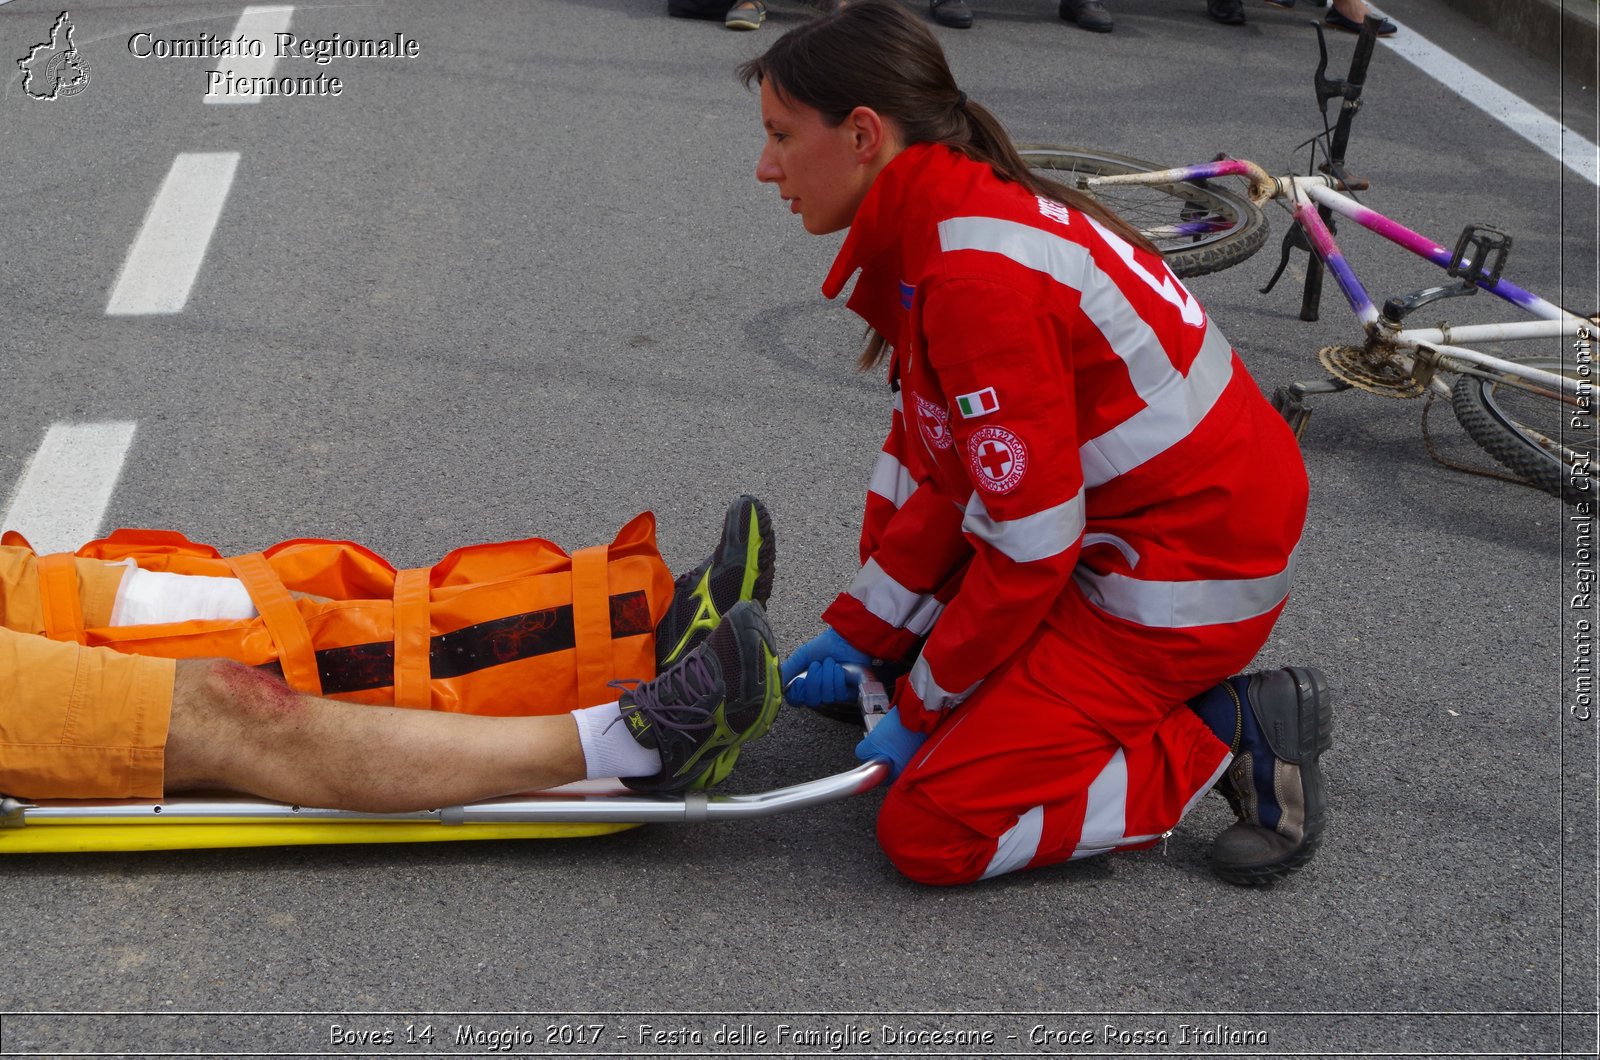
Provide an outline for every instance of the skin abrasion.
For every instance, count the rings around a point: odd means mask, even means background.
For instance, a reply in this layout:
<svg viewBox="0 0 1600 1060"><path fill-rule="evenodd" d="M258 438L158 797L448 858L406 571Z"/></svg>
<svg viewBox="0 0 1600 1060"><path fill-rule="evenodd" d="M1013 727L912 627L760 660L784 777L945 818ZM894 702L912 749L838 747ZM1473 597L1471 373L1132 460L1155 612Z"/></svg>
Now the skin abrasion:
<svg viewBox="0 0 1600 1060"><path fill-rule="evenodd" d="M223 692L237 698L240 703L254 705L273 715L293 715L304 711L303 696L292 689L281 679L266 671L229 660L223 660L216 664L213 678Z"/></svg>

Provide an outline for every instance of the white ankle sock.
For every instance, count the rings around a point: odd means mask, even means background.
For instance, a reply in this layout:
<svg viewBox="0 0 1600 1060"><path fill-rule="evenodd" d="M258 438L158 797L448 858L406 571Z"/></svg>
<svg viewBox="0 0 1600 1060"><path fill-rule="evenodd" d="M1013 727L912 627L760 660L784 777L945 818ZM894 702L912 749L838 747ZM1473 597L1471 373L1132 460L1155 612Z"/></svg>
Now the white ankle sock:
<svg viewBox="0 0 1600 1060"><path fill-rule="evenodd" d="M586 764L587 779L652 776L662 769L659 752L644 747L635 740L621 718L619 704L615 702L573 711Z"/></svg>
<svg viewBox="0 0 1600 1060"><path fill-rule="evenodd" d="M175 574L143 570L131 565L120 581L110 620L111 627L167 623L194 620L240 620L255 617L257 612L242 582L232 578Z"/></svg>

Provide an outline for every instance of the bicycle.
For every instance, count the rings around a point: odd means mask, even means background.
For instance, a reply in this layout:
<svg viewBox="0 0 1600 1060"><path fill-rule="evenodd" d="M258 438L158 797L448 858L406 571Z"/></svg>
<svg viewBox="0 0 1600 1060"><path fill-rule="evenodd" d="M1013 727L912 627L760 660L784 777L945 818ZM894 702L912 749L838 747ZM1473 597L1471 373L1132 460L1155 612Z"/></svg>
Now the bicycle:
<svg viewBox="0 0 1600 1060"><path fill-rule="evenodd" d="M1312 413L1305 398L1354 388L1391 397L1445 396L1469 437L1522 481L1577 506L1593 501L1595 432L1592 345L1599 318L1571 312L1510 282L1502 273L1513 242L1510 234L1487 224L1468 224L1450 249L1411 230L1352 197L1368 185L1347 172L1344 157L1376 36L1362 32L1345 79L1326 78L1327 48L1318 26L1320 61L1314 78L1325 129L1303 145L1313 147L1307 175L1274 176L1253 162L1221 156L1210 162L1171 168L1098 150L1048 145L1021 145L1030 166L1111 206L1152 240L1180 278L1216 272L1246 260L1262 247L1268 230L1261 206L1274 201L1293 213L1278 269L1260 293L1273 289L1297 248L1310 252L1300 318L1316 321L1324 269L1333 276L1364 330L1362 344L1325 346L1317 355L1330 377L1277 388L1272 401L1300 438ZM1455 282L1391 297L1378 309L1334 238L1335 216L1355 223L1443 269ZM1403 327L1406 316L1443 299L1474 295L1482 289L1535 319L1427 328ZM1568 339L1571 355L1501 358L1463 344ZM1480 474L1494 474L1444 461L1428 436L1425 406L1423 426L1430 453L1443 463ZM1214 183L1223 178L1241 178L1248 185L1244 195ZM1337 122L1328 124L1327 104L1342 101Z"/></svg>

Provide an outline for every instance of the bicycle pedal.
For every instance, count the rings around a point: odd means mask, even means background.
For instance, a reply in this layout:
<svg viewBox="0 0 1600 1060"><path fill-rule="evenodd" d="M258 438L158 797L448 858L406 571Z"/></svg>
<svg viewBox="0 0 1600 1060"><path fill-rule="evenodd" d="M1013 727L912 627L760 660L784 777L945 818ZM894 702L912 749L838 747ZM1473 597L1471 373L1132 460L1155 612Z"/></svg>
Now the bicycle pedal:
<svg viewBox="0 0 1600 1060"><path fill-rule="evenodd" d="M1270 400L1271 405L1284 419L1297 442L1302 436L1313 410L1306 407L1297 394L1290 387L1277 387Z"/></svg>
<svg viewBox="0 0 1600 1060"><path fill-rule="evenodd" d="M1496 287L1513 242L1510 234L1491 225L1470 224L1465 227L1454 248L1451 260L1446 269L1448 275L1459 278L1468 286Z"/></svg>

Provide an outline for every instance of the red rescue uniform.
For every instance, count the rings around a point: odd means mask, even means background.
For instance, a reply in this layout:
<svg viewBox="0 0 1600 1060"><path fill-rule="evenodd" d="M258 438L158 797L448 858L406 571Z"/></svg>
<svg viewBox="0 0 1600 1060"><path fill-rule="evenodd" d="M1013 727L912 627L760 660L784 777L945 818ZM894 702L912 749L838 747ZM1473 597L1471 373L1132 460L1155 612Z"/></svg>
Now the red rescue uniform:
<svg viewBox="0 0 1600 1060"><path fill-rule="evenodd" d="M1141 251L1088 215L1037 196L946 146L922 144L905 149L876 177L822 290L831 299L860 271L849 305L889 342L894 415L869 488L861 544L862 570L822 617L861 650L911 666L894 696L904 724L933 734L887 796L879 822L880 841L902 872L926 882L951 884L1096 853L1149 845L1171 829L1228 764L1228 751L1182 702L1249 664L1284 606L1306 510L1307 480L1296 443L1216 326L1156 253Z"/></svg>

